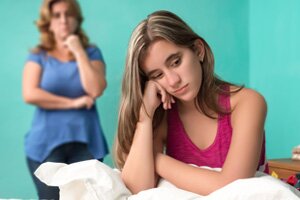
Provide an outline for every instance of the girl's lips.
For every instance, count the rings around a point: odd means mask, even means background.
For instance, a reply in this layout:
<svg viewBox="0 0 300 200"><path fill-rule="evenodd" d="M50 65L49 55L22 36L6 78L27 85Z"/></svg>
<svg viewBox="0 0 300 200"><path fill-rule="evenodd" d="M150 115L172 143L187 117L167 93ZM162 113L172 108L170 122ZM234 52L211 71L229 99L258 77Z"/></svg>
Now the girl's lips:
<svg viewBox="0 0 300 200"><path fill-rule="evenodd" d="M187 87L188 87L188 84L187 84L182 87L174 91L173 93L177 94L181 94L185 92Z"/></svg>

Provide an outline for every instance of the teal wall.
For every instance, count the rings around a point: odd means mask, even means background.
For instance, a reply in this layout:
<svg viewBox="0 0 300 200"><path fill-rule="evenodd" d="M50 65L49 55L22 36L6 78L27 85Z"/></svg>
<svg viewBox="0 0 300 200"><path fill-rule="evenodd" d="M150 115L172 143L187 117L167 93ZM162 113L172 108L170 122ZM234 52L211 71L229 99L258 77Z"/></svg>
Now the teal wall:
<svg viewBox="0 0 300 200"><path fill-rule="evenodd" d="M265 95L269 104L269 113L266 127L268 136L268 148L267 153L273 157L289 156L291 147L297 144L296 130L300 128L297 122L296 108L297 91L293 84L285 85L283 84L295 81L299 71L296 67L296 46L299 46L299 41L295 44L298 29L294 25L299 15L289 14L288 10L295 9L294 4L299 5L298 0L292 1L290 5L279 3L272 5L271 0L267 1L269 4L258 1L249 1L229 0L225 1L211 0L196 0L182 1L164 0L141 1L135 0L121 1L114 0L108 1L88 0L90 1L80 0L85 19L84 27L92 42L96 44L102 49L107 65L107 76L108 86L103 96L96 102L100 112L102 125L110 146L112 145L116 129L121 80L128 41L132 30L138 22L151 12L160 9L166 9L175 12L190 24L194 30L204 37L211 46L215 54L216 62L216 72L225 79L237 83L243 83L249 86L253 86ZM0 0L0 17L2 21L0 33L0 83L1 87L0 110L0 156L1 160L0 171L0 198L36 198L34 187L28 172L24 158L23 145L24 137L31 123L34 107L23 103L21 92L22 72L24 63L29 49L38 42L38 33L33 23L37 18L41 0L20 1ZM107 156L104 162L112 166L111 156ZM285 124L278 124L283 112ZM283 6L285 11L279 20L278 11L282 11ZM265 7L271 8L265 13ZM283 107L288 102L289 108ZM280 143L285 138L292 138ZM290 28L288 32L282 29ZM283 85L278 85L280 79ZM284 105L280 100L286 100ZM282 43L282 38L287 41ZM292 129L288 124L293 124ZM280 145L283 150L278 150Z"/></svg>
<svg viewBox="0 0 300 200"><path fill-rule="evenodd" d="M300 1L296 0L289 0L285 1L279 0L250 0L250 22L249 26L250 32L250 75L250 86L260 91L266 98L268 105L268 113L266 126L267 140L267 152L269 158L287 157L291 157L291 149L295 146L300 144L300 105L299 101L300 97L300 56L299 52L300 42Z"/></svg>

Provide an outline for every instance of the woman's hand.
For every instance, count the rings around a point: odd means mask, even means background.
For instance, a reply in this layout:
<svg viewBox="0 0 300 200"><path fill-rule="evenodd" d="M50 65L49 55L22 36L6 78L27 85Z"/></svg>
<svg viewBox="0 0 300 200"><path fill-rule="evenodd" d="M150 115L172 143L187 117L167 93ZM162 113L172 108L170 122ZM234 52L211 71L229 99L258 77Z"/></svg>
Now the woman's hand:
<svg viewBox="0 0 300 200"><path fill-rule="evenodd" d="M67 37L64 43L67 48L74 54L76 55L77 54L83 51L83 48L80 40L78 36L76 35L71 35Z"/></svg>
<svg viewBox="0 0 300 200"><path fill-rule="evenodd" d="M74 99L72 103L73 103L73 106L72 107L76 109L84 108L89 109L94 105L94 99L91 97L87 95L79 97L75 99Z"/></svg>
<svg viewBox="0 0 300 200"><path fill-rule="evenodd" d="M163 108L166 110L171 108L171 103L174 103L175 101L173 97L164 89L156 82L151 80L146 83L143 97L144 107L142 104L141 110L142 114L145 114L152 119L155 112L155 111L162 102L163 104Z"/></svg>

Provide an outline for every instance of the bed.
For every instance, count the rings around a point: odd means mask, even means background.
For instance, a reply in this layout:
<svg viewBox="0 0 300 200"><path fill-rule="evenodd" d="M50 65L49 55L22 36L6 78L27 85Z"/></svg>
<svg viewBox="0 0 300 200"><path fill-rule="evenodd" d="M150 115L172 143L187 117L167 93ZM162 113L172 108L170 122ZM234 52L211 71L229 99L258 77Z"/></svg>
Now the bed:
<svg viewBox="0 0 300 200"><path fill-rule="evenodd" d="M48 185L53 186L58 186L60 189L60 200L73 200L75 199L90 200L169 200L251 200L255 199L265 200L273 199L280 200L293 200L300 199L300 192L291 186L273 177L258 171L254 178L243 179L237 180L218 190L206 196L202 196L177 188L166 180L161 179L157 188L146 190L134 195L133 196L123 183L120 177L120 172L96 160L89 160L68 165L61 163L53 163L49 162L43 164L36 170L35 175L42 181ZM219 169L210 169L213 170L221 170Z"/></svg>

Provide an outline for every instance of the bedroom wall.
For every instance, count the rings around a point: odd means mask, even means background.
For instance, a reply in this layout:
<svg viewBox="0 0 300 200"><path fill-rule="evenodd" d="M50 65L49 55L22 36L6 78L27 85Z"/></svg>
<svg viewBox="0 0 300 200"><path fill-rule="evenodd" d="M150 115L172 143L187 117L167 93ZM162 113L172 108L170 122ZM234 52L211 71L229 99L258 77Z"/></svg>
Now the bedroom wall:
<svg viewBox="0 0 300 200"><path fill-rule="evenodd" d="M216 58L216 72L225 79L237 83L243 83L260 91L265 95L269 105L269 112L266 127L268 140L267 145L267 154L271 157L289 156L290 148L296 144L298 139L296 134L299 129L299 123L297 123L297 104L296 100L299 95L296 88L296 80L299 76L299 62L296 58L296 47L300 45L296 32L299 36L299 26L295 27L296 19L300 16L294 12L300 3L296 0L287 1L283 4L280 0L274 1L268 0L264 3L257 0L251 1L227 0L229 1L207 0L173 1L169 0L162 1L154 0L150 2L146 1L130 0L125 2L116 0L106 1L89 0L89 1L80 0L85 19L84 27L92 42L96 44L102 49L107 65L107 75L108 87L104 94L97 102L104 130L110 146L112 145L117 123L117 115L120 93L120 86L128 41L131 32L135 25L148 14L155 10L166 9L175 12L190 24L194 30L204 37L211 46ZM0 82L1 88L0 111L0 156L1 160L0 171L0 198L20 198L24 199L37 198L32 181L28 173L24 158L23 145L24 137L29 127L33 115L34 107L24 104L21 95L21 83L23 66L29 49L38 42L38 33L33 23L38 16L38 10L40 6L41 0L17 1L13 4L10 0L0 0L0 16L2 23L0 34L1 45L0 50ZM111 156L107 156L104 162L112 166ZM282 112L285 120L281 120ZM279 59L283 55L285 59ZM282 105L286 105L285 110ZM282 150L278 150L280 145Z"/></svg>
<svg viewBox="0 0 300 200"><path fill-rule="evenodd" d="M257 0L250 0L250 20L249 27L250 59L249 68L250 86L260 91L266 98L268 105L268 113L266 127L265 127L267 138L267 154L268 158L281 158L290 157L292 148L300 144L300 120L299 116L300 110L300 105L299 101L300 97L299 87L300 75L300 59L299 55L300 37L300 28L299 24L300 14L300 1L296 0L290 0L286 1L278 0L267 0L263 1Z"/></svg>

